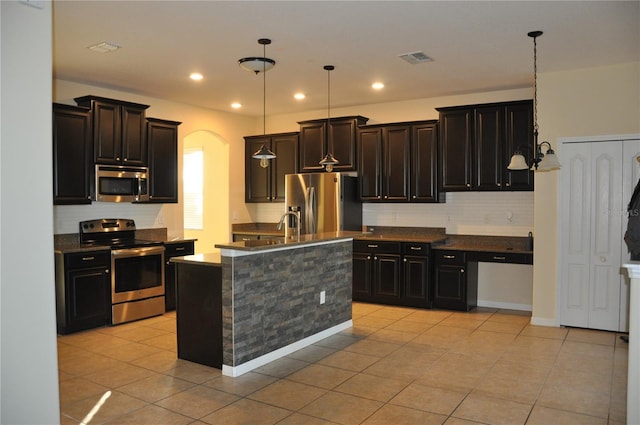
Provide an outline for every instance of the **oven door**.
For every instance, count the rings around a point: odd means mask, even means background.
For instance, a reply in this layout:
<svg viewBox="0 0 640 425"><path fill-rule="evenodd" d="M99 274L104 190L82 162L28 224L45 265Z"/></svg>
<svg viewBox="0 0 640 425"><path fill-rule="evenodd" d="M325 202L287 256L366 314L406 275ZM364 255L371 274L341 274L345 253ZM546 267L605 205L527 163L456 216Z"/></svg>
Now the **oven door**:
<svg viewBox="0 0 640 425"><path fill-rule="evenodd" d="M120 303L154 297L163 296L165 292L164 257L165 246L153 246L149 247L140 247L111 250L111 271L112 304Z"/></svg>

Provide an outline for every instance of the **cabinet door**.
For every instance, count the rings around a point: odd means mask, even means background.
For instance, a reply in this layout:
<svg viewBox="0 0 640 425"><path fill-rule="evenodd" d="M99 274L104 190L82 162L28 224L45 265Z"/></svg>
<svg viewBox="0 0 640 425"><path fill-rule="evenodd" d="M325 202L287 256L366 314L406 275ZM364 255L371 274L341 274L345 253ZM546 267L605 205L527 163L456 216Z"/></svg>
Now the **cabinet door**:
<svg viewBox="0 0 640 425"><path fill-rule="evenodd" d="M429 257L404 256L403 261L404 270L403 277L403 286L404 292L403 296L404 304L417 307L427 307L429 300L428 286L429 278Z"/></svg>
<svg viewBox="0 0 640 425"><path fill-rule="evenodd" d="M436 269L434 287L434 307L461 310L467 310L466 301L466 276L464 267L455 265L437 265Z"/></svg>
<svg viewBox="0 0 640 425"><path fill-rule="evenodd" d="M437 133L435 124L422 125L414 126L412 130L411 147L410 188L411 201L416 202L439 202L437 150Z"/></svg>
<svg viewBox="0 0 640 425"><path fill-rule="evenodd" d="M152 119L148 119L147 128L149 152L149 184L150 202L161 203L178 203L178 125L181 123Z"/></svg>
<svg viewBox="0 0 640 425"><path fill-rule="evenodd" d="M440 112L440 139L442 144L441 167L443 189L446 191L466 191L472 188L472 163L473 114L472 110L458 110L454 111Z"/></svg>
<svg viewBox="0 0 640 425"><path fill-rule="evenodd" d="M409 126L393 126L383 128L383 171L382 175L383 183L383 200L388 201L409 201L409 155L411 131Z"/></svg>
<svg viewBox="0 0 640 425"><path fill-rule="evenodd" d="M508 190L517 190L532 191L534 188L534 172L529 170L517 170L511 171L506 168L514 151L520 148L525 152L526 157L530 160L531 154L535 149L533 138L533 120L532 101L514 103L506 106L505 111L505 132L504 157L502 171L504 176L503 179L504 184ZM528 151L526 146L529 146Z"/></svg>
<svg viewBox="0 0 640 425"><path fill-rule="evenodd" d="M54 204L91 204L91 190L90 186L93 161L91 130L91 119L90 110L66 105L54 104L52 125L53 135L53 190Z"/></svg>
<svg viewBox="0 0 640 425"><path fill-rule="evenodd" d="M381 189L381 181L382 175L380 165L381 165L382 145L382 128L373 128L371 129L362 129L358 131L358 166L360 174L359 182L360 190L360 199L363 201L377 201L381 199L382 190Z"/></svg>
<svg viewBox="0 0 640 425"><path fill-rule="evenodd" d="M373 294L375 299L384 302L392 302L396 303L400 301L400 281L401 277L400 256L393 254L374 254L373 261L374 261Z"/></svg>
<svg viewBox="0 0 640 425"><path fill-rule="evenodd" d="M331 120L329 129L330 133L330 148L335 158L339 161L338 165L334 166L334 171L357 171L356 144L357 121L354 119L347 120Z"/></svg>
<svg viewBox="0 0 640 425"><path fill-rule="evenodd" d="M474 161L475 177L475 189L494 191L502 189L502 184L503 168L507 168L503 163L503 137L502 133L503 125L503 108L499 106L492 106L479 108L475 110L475 157Z"/></svg>
<svg viewBox="0 0 640 425"><path fill-rule="evenodd" d="M99 101L92 102L93 122L93 134L95 162L101 164L120 164L122 159L121 116L121 109L119 105Z"/></svg>
<svg viewBox="0 0 640 425"><path fill-rule="evenodd" d="M280 202L284 202L285 194L285 175L297 173L298 165L298 134L293 135L273 136L271 140L272 151L276 154L276 159L271 161L271 168L272 172L271 179L271 201Z"/></svg>
<svg viewBox="0 0 640 425"><path fill-rule="evenodd" d="M271 173L269 167L273 166L272 161L269 161L269 166L265 168L260 167L260 161L256 159L252 158L252 154L260 149L262 145L266 143L270 148L270 139L266 137L247 137L245 140L245 202L269 202L271 199L271 181L270 183Z"/></svg>
<svg viewBox="0 0 640 425"><path fill-rule="evenodd" d="M165 243L165 309L167 311L171 311L176 309L176 280L175 276L176 264L170 261L171 258L181 256L190 255L194 254L194 241L187 241L188 242Z"/></svg>
<svg viewBox="0 0 640 425"><path fill-rule="evenodd" d="M299 162L300 172L315 172L322 171L322 167L319 165L319 161L324 157L325 153L326 122L311 122L300 124L300 143L299 150L300 160Z"/></svg>
<svg viewBox="0 0 640 425"><path fill-rule="evenodd" d="M353 252L352 293L352 299L355 301L370 301L372 292L371 283L372 276L371 272L372 266L371 254L369 253Z"/></svg>
<svg viewBox="0 0 640 425"><path fill-rule="evenodd" d="M71 270L67 272L67 331L77 331L102 326L111 322L111 308L109 279L109 275L104 267L96 268Z"/></svg>
<svg viewBox="0 0 640 425"><path fill-rule="evenodd" d="M147 166L147 145L146 130L145 109L127 105L121 105L122 157L122 162L125 165L142 166Z"/></svg>

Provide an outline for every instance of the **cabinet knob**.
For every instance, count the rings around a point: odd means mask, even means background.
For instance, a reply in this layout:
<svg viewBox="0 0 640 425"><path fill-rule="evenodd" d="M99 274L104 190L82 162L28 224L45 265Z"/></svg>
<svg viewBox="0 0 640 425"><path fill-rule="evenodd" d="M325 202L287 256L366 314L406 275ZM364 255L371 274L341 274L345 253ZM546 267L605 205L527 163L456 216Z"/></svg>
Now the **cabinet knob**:
<svg viewBox="0 0 640 425"><path fill-rule="evenodd" d="M114 158L118 161L120 161L120 157L118 157Z"/></svg>
<svg viewBox="0 0 640 425"><path fill-rule="evenodd" d="M371 258L371 256L367 256L367 260L370 260Z"/></svg>
<svg viewBox="0 0 640 425"><path fill-rule="evenodd" d="M507 188L508 187L512 185L510 183L506 183Z"/></svg>
<svg viewBox="0 0 640 425"><path fill-rule="evenodd" d="M412 199L416 199L416 195L414 195L413 194Z"/></svg>
<svg viewBox="0 0 640 425"><path fill-rule="evenodd" d="M381 196L377 196L377 199L381 199Z"/></svg>
<svg viewBox="0 0 640 425"><path fill-rule="evenodd" d="M166 265L170 265L170 261L166 261Z"/></svg>
<svg viewBox="0 0 640 425"><path fill-rule="evenodd" d="M388 199L388 196L386 194L384 198L387 199Z"/></svg>
<svg viewBox="0 0 640 425"><path fill-rule="evenodd" d="M466 187L470 188L472 186L470 185L472 184L468 183L467 182Z"/></svg>
<svg viewBox="0 0 640 425"><path fill-rule="evenodd" d="M407 260L405 257L403 260L406 264Z"/></svg>
<svg viewBox="0 0 640 425"><path fill-rule="evenodd" d="M128 158L124 158L123 161L126 162L128 161Z"/></svg>
<svg viewBox="0 0 640 425"><path fill-rule="evenodd" d="M108 270L107 268L105 271L106 274L109 274L110 272L109 268Z"/></svg>
<svg viewBox="0 0 640 425"><path fill-rule="evenodd" d="M374 256L374 260L377 260L378 259L377 256Z"/></svg>
<svg viewBox="0 0 640 425"><path fill-rule="evenodd" d="M502 186L501 183L497 183L497 186L500 187Z"/></svg>
<svg viewBox="0 0 640 425"><path fill-rule="evenodd" d="M461 269L460 272L463 273L466 271L463 269Z"/></svg>

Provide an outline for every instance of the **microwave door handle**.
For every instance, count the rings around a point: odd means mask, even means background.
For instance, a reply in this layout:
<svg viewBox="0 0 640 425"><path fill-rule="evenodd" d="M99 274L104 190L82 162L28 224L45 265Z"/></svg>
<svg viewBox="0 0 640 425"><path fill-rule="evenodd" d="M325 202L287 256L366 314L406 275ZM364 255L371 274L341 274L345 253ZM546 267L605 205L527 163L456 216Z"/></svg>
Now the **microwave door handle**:
<svg viewBox="0 0 640 425"><path fill-rule="evenodd" d="M137 183L137 187L134 190L134 195L135 201L139 201L139 196L142 191L142 179L138 178L136 178Z"/></svg>

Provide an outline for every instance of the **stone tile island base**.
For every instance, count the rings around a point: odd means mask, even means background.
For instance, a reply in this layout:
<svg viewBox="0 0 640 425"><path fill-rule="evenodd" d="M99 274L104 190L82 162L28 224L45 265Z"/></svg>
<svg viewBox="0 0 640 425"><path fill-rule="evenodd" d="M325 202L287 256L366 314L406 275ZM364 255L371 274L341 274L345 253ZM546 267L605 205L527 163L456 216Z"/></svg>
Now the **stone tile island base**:
<svg viewBox="0 0 640 425"><path fill-rule="evenodd" d="M276 245L260 250L248 250L222 249L222 319L223 359L222 374L229 376L238 376L352 326L352 238L280 246ZM324 290L324 303L321 303L321 294Z"/></svg>

